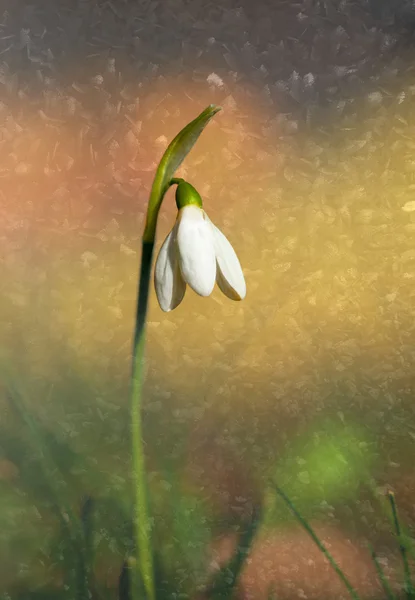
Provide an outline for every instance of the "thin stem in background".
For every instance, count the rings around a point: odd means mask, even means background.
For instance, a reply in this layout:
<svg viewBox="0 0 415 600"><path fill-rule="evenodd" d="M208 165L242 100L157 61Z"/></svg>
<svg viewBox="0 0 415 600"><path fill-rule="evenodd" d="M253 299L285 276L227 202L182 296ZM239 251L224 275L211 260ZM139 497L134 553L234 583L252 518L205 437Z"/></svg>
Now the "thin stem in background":
<svg viewBox="0 0 415 600"><path fill-rule="evenodd" d="M131 598L130 592L131 588L130 579L131 579L130 574L130 568L128 564L128 560L126 558L123 562L118 582L118 600L130 600Z"/></svg>
<svg viewBox="0 0 415 600"><path fill-rule="evenodd" d="M366 478L368 482L367 487L373 498L380 507L383 513L383 514L387 515L388 519L390 518L390 503L389 499L386 499L387 494L385 493L380 494L377 486L373 479L372 480L369 473ZM400 522L400 526L401 534L405 537L406 545L406 551L408 555L413 559L415 559L415 544L413 539L411 539L411 532L408 527L405 523Z"/></svg>
<svg viewBox="0 0 415 600"><path fill-rule="evenodd" d="M381 565L379 561L375 551L371 545L369 545L369 549L381 584L385 593L387 600L396 600L396 597L391 588L388 582Z"/></svg>
<svg viewBox="0 0 415 600"><path fill-rule="evenodd" d="M86 576L89 583L89 590L91 597L97 597L97 592L94 574L94 514L95 502L91 496L87 495L83 499L81 507L81 524L84 538L85 558L85 566Z"/></svg>
<svg viewBox="0 0 415 600"><path fill-rule="evenodd" d="M405 585L406 593L408 600L413 600L415 597L415 591L411 580L411 576L408 558L407 553L406 545L403 539L396 506L394 494L391 490L387 493L391 506L394 524L401 554L404 568Z"/></svg>
<svg viewBox="0 0 415 600"><path fill-rule="evenodd" d="M252 546L254 538L261 524L262 512L262 508L258 506L254 508L251 520L248 525L245 531L241 534L234 554L227 564L221 569L207 589L207 597L211 599L230 599L234 597L234 593L241 574Z"/></svg>
<svg viewBox="0 0 415 600"><path fill-rule="evenodd" d="M357 592L325 546L324 545L305 518L301 515L292 502L277 484L273 483L274 488L278 494L284 501L297 519L321 551L326 557L330 564L346 587L351 597L355 600L360 600L359 596Z"/></svg>
<svg viewBox="0 0 415 600"><path fill-rule="evenodd" d="M143 241L139 283L135 329L133 347L133 357L131 387L131 415L132 437L132 453L135 503L134 510L134 521L135 541L137 556L147 600L155 600L154 568L153 561L153 550L151 544L151 523L149 518L143 434L142 427L142 387L144 367L145 335L145 330L154 244ZM137 595L136 578L133 578L133 596Z"/></svg>

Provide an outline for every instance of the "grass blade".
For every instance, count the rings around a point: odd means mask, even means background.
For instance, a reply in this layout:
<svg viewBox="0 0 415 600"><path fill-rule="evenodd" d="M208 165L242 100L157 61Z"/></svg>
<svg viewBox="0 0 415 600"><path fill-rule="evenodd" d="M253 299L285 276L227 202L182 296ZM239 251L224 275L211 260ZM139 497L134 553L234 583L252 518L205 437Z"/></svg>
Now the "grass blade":
<svg viewBox="0 0 415 600"><path fill-rule="evenodd" d="M402 533L398 516L394 493L389 490L387 494L390 502L392 513L395 529L398 541L404 569L404 573L406 594L408 600L413 600L415 597L415 591L412 583L406 545Z"/></svg>
<svg viewBox="0 0 415 600"><path fill-rule="evenodd" d="M387 600L396 600L396 597L391 588L387 580L381 565L373 547L369 544L370 553L376 569L379 579L385 593Z"/></svg>
<svg viewBox="0 0 415 600"><path fill-rule="evenodd" d="M305 518L301 515L292 502L279 486L274 483L273 486L278 494L284 501L294 515L317 546L327 559L334 570L340 579L344 584L350 595L353 600L360 600L359 595L350 582L333 557L323 543L319 538Z"/></svg>
<svg viewBox="0 0 415 600"><path fill-rule="evenodd" d="M246 529L241 535L235 552L228 564L221 568L219 572L215 577L214 581L208 586L207 595L209 598L226 599L232 598L239 578L252 545L253 540L259 528L261 520L262 514L260 509L255 508L252 518Z"/></svg>
<svg viewBox="0 0 415 600"><path fill-rule="evenodd" d="M118 600L130 600L131 596L130 591L130 570L129 565L127 560L124 560L122 566L120 574L118 581Z"/></svg>
<svg viewBox="0 0 415 600"><path fill-rule="evenodd" d="M94 540L93 536L94 516L94 508L95 504L94 499L88 495L84 497L81 507L81 524L83 533L84 543L85 569L85 573L89 586L90 591L94 590L94 595L98 596L96 588L96 584L94 576L94 549L93 544Z"/></svg>

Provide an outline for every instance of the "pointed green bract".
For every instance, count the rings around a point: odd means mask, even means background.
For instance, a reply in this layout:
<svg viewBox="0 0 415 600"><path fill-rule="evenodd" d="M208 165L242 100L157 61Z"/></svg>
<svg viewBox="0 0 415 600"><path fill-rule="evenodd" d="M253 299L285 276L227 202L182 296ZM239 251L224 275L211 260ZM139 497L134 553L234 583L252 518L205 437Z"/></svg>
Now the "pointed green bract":
<svg viewBox="0 0 415 600"><path fill-rule="evenodd" d="M151 191L147 214L146 224L143 239L146 242L154 242L155 236L158 213L162 202L163 197L170 184L170 180L196 142L198 138L210 120L222 108L212 104L207 107L199 116L182 129L169 145L164 154L160 162L156 172Z"/></svg>

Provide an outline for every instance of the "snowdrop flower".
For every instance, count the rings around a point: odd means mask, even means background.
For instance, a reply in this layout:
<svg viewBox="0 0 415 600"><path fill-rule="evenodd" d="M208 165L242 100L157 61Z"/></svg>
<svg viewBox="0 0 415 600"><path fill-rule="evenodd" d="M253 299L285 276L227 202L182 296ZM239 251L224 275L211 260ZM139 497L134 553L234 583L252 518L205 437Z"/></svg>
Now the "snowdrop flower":
<svg viewBox="0 0 415 600"><path fill-rule="evenodd" d="M171 311L179 305L183 298L188 284L198 295L206 297L211 294L216 282L223 293L232 300L243 300L246 294L246 286L241 266L236 254L228 240L210 220L202 207L202 200L195 188L185 181L181 181L176 188L176 201L178 212L176 223L161 247L156 263L154 276L156 293L161 309L166 312Z"/></svg>

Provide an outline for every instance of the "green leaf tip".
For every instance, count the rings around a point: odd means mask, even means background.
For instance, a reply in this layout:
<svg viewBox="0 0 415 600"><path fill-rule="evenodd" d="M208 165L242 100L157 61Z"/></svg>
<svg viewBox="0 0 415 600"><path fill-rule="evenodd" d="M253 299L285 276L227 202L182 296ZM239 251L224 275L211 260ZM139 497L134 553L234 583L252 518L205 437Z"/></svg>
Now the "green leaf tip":
<svg viewBox="0 0 415 600"><path fill-rule="evenodd" d="M143 241L153 243L155 238L158 213L164 196L170 184L172 177L194 145L208 123L221 109L222 107L211 104L197 117L183 128L172 141L167 148L160 162L156 172L152 186L148 208L145 228L143 236Z"/></svg>

